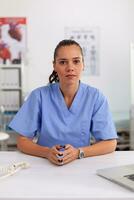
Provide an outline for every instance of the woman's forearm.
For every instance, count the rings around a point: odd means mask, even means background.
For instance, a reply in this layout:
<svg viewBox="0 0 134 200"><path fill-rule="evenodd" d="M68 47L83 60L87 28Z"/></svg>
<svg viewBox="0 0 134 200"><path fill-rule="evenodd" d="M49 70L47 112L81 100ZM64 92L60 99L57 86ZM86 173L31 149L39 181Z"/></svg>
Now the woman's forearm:
<svg viewBox="0 0 134 200"><path fill-rule="evenodd" d="M47 158L49 149L48 147L44 147L34 143L33 141L27 138L22 136L18 136L17 141L17 145L18 149L24 153L31 155L37 156L40 157Z"/></svg>
<svg viewBox="0 0 134 200"><path fill-rule="evenodd" d="M117 143L116 139L112 139L114 140L110 140L102 141L98 142L92 145L87 147L83 147L82 149L84 150L85 157L87 157L101 155L113 152L114 151L115 151Z"/></svg>
<svg viewBox="0 0 134 200"><path fill-rule="evenodd" d="M47 147L41 146L35 143L31 140L27 138L22 136L18 136L17 141L17 145L18 149L24 153L31 155L37 156L39 157L48 158L49 150L51 150ZM117 143L116 139L112 139L114 140L110 140L102 141L98 142L90 146L84 147L81 148L84 150L85 157L89 157L94 156L106 154L115 151Z"/></svg>

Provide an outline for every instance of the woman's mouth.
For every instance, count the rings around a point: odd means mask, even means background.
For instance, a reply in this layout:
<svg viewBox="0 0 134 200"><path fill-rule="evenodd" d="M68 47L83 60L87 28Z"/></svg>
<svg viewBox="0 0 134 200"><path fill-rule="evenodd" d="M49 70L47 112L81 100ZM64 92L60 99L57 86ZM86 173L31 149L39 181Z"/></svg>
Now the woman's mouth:
<svg viewBox="0 0 134 200"><path fill-rule="evenodd" d="M73 74L69 74L67 75L66 76L66 77L71 78L75 77L77 76Z"/></svg>

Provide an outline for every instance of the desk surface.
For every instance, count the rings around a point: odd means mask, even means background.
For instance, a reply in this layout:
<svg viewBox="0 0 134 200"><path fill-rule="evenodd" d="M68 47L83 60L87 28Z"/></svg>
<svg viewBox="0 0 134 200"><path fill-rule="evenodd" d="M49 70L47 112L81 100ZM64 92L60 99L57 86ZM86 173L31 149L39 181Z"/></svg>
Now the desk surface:
<svg viewBox="0 0 134 200"><path fill-rule="evenodd" d="M0 165L6 165L22 161L28 161L31 165L31 167L27 169L24 169L15 174L14 175L0 181L0 200L8 200L10 199L15 200L21 199L22 200L36 200L34 199L43 200L51 200L55 199L60 200L72 200L77 199L82 200L86 199L92 200L103 199L107 200L112 199L117 200L125 199L123 200L134 199L134 193L120 186L100 177L96 175L96 170L100 168L116 166L134 163L134 151L120 151L109 154L77 160L73 162L63 166L56 166L51 163L45 159L27 155L23 154L19 152L0 152Z"/></svg>

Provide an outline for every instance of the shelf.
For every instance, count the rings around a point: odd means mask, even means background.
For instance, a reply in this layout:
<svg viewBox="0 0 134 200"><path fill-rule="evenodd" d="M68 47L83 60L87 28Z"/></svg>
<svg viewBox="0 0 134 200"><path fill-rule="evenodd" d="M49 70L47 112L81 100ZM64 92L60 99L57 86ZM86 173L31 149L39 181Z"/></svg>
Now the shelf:
<svg viewBox="0 0 134 200"><path fill-rule="evenodd" d="M17 88L0 88L1 91L16 91L21 90L21 87Z"/></svg>
<svg viewBox="0 0 134 200"><path fill-rule="evenodd" d="M17 64L13 64L9 65L11 64L7 65L1 65L0 63L0 69L9 69L13 68L14 69L22 68L22 65Z"/></svg>

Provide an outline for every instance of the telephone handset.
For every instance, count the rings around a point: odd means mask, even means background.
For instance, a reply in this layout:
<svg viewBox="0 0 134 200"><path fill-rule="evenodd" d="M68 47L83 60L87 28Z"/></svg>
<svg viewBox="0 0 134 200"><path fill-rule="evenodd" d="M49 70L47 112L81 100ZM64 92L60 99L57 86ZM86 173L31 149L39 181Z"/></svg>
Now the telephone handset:
<svg viewBox="0 0 134 200"><path fill-rule="evenodd" d="M19 163L15 163L11 165L7 166L0 166L0 180L10 176L14 174L22 169L25 169L30 167L30 164L27 162L17 162Z"/></svg>

